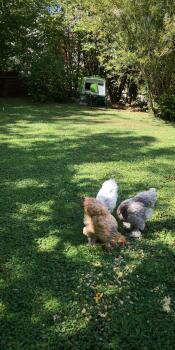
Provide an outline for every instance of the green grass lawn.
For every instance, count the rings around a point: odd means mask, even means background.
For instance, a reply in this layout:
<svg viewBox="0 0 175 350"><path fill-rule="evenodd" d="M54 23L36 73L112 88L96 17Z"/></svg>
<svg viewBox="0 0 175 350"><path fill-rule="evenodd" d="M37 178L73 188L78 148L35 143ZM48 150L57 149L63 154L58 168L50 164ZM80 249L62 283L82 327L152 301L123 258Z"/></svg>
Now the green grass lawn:
<svg viewBox="0 0 175 350"><path fill-rule="evenodd" d="M0 148L1 174L0 219L1 239L0 270L1 301L0 306L1 350L68 350L104 349L123 350L175 350L175 159L175 130L174 126L154 118L149 114L112 110L98 110L75 106L51 104L41 105L13 99L0 101ZM83 223L82 198L86 195L95 196L103 181L111 176L115 178L119 185L119 202L133 195L138 191L156 187L158 191L158 202L152 218L147 224L143 239L139 241L129 240L124 250L117 249L111 254L106 253L101 246L90 248L82 234ZM163 307L164 297L170 297L170 309L166 311ZM124 231L120 224L120 232Z"/></svg>

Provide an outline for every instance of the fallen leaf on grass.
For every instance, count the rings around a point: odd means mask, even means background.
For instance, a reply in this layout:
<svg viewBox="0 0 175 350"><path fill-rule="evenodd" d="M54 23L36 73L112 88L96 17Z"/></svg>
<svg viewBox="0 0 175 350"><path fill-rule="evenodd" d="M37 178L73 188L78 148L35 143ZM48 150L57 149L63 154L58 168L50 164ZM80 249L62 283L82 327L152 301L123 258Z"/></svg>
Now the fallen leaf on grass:
<svg viewBox="0 0 175 350"><path fill-rule="evenodd" d="M119 278L123 278L123 272L117 272L118 279Z"/></svg>
<svg viewBox="0 0 175 350"><path fill-rule="evenodd" d="M166 295L162 301L162 303L163 311L164 311L168 313L171 311L170 307L171 299L168 295L166 298Z"/></svg>
<svg viewBox="0 0 175 350"><path fill-rule="evenodd" d="M102 267L102 266L101 262L94 262L92 265L96 267Z"/></svg>
<svg viewBox="0 0 175 350"><path fill-rule="evenodd" d="M145 251L141 250L140 249L139 254L143 259L144 255L144 252Z"/></svg>
<svg viewBox="0 0 175 350"><path fill-rule="evenodd" d="M99 312L99 316L103 318L106 318L107 317L107 313L103 313Z"/></svg>
<svg viewBox="0 0 175 350"><path fill-rule="evenodd" d="M106 286L108 287L106 288L111 289L115 289L116 287L116 285L113 285L111 284Z"/></svg>
<svg viewBox="0 0 175 350"><path fill-rule="evenodd" d="M56 315L53 315L53 321L55 322L59 319L59 315L58 314L54 314Z"/></svg>
<svg viewBox="0 0 175 350"><path fill-rule="evenodd" d="M87 322L91 320L92 317L90 316L86 317L85 318L85 319Z"/></svg>
<svg viewBox="0 0 175 350"><path fill-rule="evenodd" d="M96 303L99 303L101 300L103 296L103 293L96 293L95 298L94 298Z"/></svg>

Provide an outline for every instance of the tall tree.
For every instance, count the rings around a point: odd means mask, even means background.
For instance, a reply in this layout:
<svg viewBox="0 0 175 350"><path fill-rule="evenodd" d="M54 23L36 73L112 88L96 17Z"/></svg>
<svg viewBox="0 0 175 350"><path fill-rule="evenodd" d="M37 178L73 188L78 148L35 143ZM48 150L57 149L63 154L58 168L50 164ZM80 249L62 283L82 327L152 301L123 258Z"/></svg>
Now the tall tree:
<svg viewBox="0 0 175 350"><path fill-rule="evenodd" d="M125 67L134 67L139 69L147 84L150 100L153 107L155 101L165 92L171 93L175 88L174 80L175 74L175 67L174 63L175 59L175 2L167 0L141 0L137 1L133 0L95 0L96 10L101 18L101 29L103 37L101 51L99 59L106 69L110 71L114 69L119 72Z"/></svg>

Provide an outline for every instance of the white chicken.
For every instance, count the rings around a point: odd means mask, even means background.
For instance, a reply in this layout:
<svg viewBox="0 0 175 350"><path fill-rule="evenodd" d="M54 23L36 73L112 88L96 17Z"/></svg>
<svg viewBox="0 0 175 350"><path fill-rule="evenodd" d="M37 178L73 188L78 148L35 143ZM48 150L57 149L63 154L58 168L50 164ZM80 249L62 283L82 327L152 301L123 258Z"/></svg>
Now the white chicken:
<svg viewBox="0 0 175 350"><path fill-rule="evenodd" d="M96 197L96 199L100 201L104 206L106 206L110 213L111 212L112 212L116 206L116 204L118 196L118 186L115 180L113 179L109 179L104 182Z"/></svg>

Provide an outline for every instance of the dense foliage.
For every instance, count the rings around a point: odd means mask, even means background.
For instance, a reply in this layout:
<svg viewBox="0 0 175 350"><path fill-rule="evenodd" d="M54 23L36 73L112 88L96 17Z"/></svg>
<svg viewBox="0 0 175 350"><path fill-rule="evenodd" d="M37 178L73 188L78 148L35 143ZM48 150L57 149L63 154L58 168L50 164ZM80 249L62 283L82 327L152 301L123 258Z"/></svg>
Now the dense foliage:
<svg viewBox="0 0 175 350"><path fill-rule="evenodd" d="M175 3L168 0L141 0L137 1L131 0L97 0L91 1L87 0L79 1L64 0L60 1L54 0L19 0L15 3L11 0L1 2L0 19L1 40L0 65L0 70L18 70L28 79L30 93L37 99L53 98L58 100L67 97L75 96L77 93L79 77L86 75L101 75L106 77L112 102L115 103L120 100L124 90L130 91L135 83L135 96L140 85L147 91L151 107L156 113L156 106L165 94L174 96L175 90ZM130 97L128 102L133 102Z"/></svg>
<svg viewBox="0 0 175 350"><path fill-rule="evenodd" d="M157 115L158 115L164 119L170 121L175 121L175 95L171 95L165 94L161 96L158 102Z"/></svg>

